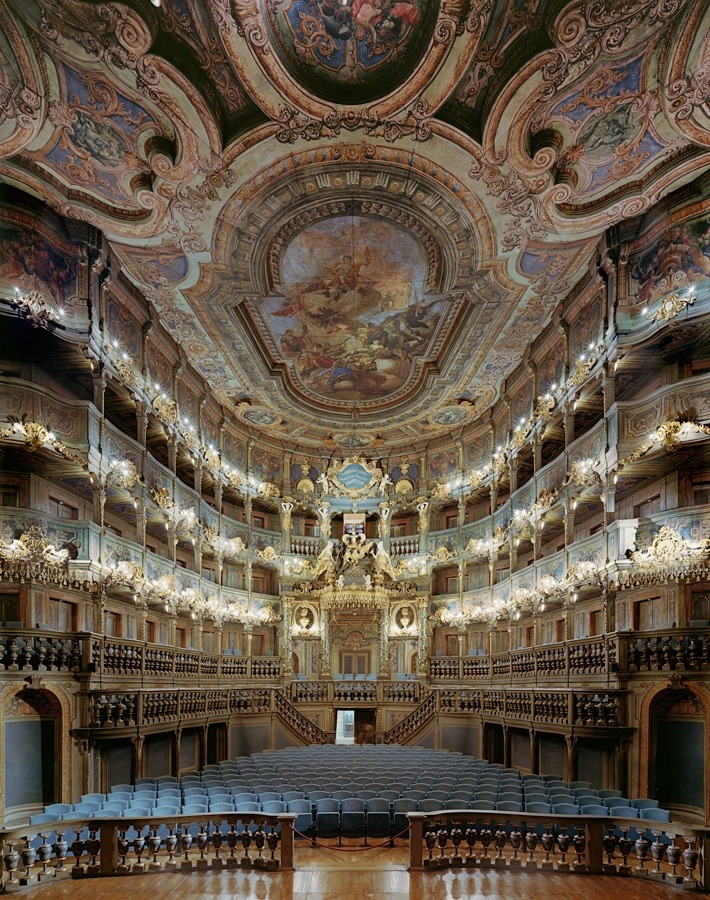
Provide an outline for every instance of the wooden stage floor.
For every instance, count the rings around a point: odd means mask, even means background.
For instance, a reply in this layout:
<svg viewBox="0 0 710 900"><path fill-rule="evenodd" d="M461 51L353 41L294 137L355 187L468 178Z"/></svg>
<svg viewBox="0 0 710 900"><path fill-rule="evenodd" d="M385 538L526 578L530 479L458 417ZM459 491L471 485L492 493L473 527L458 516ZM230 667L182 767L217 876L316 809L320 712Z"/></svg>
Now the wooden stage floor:
<svg viewBox="0 0 710 900"><path fill-rule="evenodd" d="M21 889L18 895L45 900L64 897L74 900L99 900L129 897L135 900L163 898L204 898L227 897L242 900L349 900L411 898L418 900L466 900L471 897L492 900L632 900L660 900L684 896L683 892L654 882L631 878L551 874L539 872L449 871L441 873L407 873L408 849L405 845L362 852L340 852L336 850L306 848L299 841L295 852L297 871L290 873L268 873L234 871L135 875L122 877L53 882L33 888ZM360 846L359 840L346 842Z"/></svg>

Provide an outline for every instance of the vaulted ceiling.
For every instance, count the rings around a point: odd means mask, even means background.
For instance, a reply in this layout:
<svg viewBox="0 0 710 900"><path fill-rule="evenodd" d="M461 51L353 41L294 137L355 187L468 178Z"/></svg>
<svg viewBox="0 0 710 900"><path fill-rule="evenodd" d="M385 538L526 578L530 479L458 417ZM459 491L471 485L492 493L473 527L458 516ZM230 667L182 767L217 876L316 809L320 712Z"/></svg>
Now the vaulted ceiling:
<svg viewBox="0 0 710 900"><path fill-rule="evenodd" d="M40 196L63 215L95 225L107 236L115 257L228 409L248 398L248 425L307 443L333 442L345 449L407 442L462 425L488 406L560 301L603 257L607 229L642 212L707 169L710 162L710 4L705 0L560 2L499 0L175 0L92 3L75 0L2 0L0 40L0 178Z"/></svg>

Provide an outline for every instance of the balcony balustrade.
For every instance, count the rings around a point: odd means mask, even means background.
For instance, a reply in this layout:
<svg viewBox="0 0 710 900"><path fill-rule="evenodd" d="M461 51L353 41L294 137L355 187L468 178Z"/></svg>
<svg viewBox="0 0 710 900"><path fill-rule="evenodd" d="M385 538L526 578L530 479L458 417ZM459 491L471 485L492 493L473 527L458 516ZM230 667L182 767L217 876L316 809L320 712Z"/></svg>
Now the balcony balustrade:
<svg viewBox="0 0 710 900"><path fill-rule="evenodd" d="M410 823L410 869L430 871L463 868L492 868L497 872L546 871L570 874L597 874L642 878L693 891L707 887L707 868L702 857L708 831L684 823L644 822L644 828L639 829L639 820L608 816L568 816L553 814L447 810L428 813L408 812Z"/></svg>
<svg viewBox="0 0 710 900"><path fill-rule="evenodd" d="M410 555L418 555L420 546L419 536L406 536L402 537L391 538L390 543L390 555L394 557Z"/></svg>
<svg viewBox="0 0 710 900"><path fill-rule="evenodd" d="M192 815L152 816L148 818L77 818L70 823L61 821L40 826L24 826L0 831L0 845L5 870L0 872L0 894L16 892L19 888L52 881L59 885L63 879L105 876L124 876L149 872L215 872L225 869L249 869L265 871L292 871L293 862L295 814L227 813L196 818Z"/></svg>
<svg viewBox="0 0 710 900"><path fill-rule="evenodd" d="M328 704L345 702L356 706L360 704L370 705L374 703L401 704L416 704L420 702L421 692L421 683L413 681L380 681L374 682L321 680L322 681L295 681L286 686L287 695L290 701L298 705L312 703Z"/></svg>
<svg viewBox="0 0 710 900"><path fill-rule="evenodd" d="M554 679L560 676L582 676L605 675L618 672L619 667L617 662L619 635L612 634L601 637L582 639L559 644L507 651L486 656L466 657L432 657L429 662L429 677L435 681L464 681L473 680L492 681L537 680Z"/></svg>

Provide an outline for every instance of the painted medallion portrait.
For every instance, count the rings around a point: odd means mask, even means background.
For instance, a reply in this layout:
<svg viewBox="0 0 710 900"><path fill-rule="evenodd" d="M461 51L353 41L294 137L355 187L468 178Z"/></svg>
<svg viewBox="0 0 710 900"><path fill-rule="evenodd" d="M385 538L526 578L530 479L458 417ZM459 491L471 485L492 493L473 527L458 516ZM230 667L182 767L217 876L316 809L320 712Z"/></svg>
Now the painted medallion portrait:
<svg viewBox="0 0 710 900"><path fill-rule="evenodd" d="M422 249L408 233L386 220L354 216L326 219L307 227L292 240L282 257L281 274L282 297L269 298L260 309L285 359L292 361L292 374L310 391L334 400L355 401L385 397L407 384L416 358L425 356L447 301L425 296L426 263Z"/></svg>

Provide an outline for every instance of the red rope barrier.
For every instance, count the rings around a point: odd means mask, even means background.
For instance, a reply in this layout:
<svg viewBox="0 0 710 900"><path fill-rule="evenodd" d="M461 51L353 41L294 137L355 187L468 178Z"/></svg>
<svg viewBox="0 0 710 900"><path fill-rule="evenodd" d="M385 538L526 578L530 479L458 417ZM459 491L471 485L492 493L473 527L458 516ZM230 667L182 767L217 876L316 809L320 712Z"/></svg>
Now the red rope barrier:
<svg viewBox="0 0 710 900"><path fill-rule="evenodd" d="M318 842L297 830L295 827L293 829L294 833L307 840L314 846L324 849L333 850L341 852L362 852L381 848L390 845L393 840L400 837L409 832L411 826L407 825L405 829L380 844L357 847L345 847L325 845Z"/></svg>

